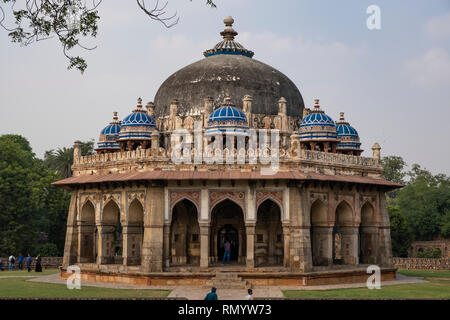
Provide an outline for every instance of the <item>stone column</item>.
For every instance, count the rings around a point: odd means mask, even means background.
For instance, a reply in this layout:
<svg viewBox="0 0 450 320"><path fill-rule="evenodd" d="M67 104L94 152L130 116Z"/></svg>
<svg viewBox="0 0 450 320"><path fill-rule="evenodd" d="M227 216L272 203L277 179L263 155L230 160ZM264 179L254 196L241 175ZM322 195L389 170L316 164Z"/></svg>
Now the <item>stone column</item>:
<svg viewBox="0 0 450 320"><path fill-rule="evenodd" d="M312 251L313 257L312 257L314 265L332 265L333 261L333 227L321 226L312 226L312 233L313 237L312 242L313 246Z"/></svg>
<svg viewBox="0 0 450 320"><path fill-rule="evenodd" d="M359 264L359 227L341 227L342 241L342 248L343 263L347 265L354 265Z"/></svg>
<svg viewBox="0 0 450 320"><path fill-rule="evenodd" d="M249 268L254 268L255 266L254 254L255 242L255 236L256 222L249 223L249 222L245 224L246 230L246 239L247 237L246 246L247 250L246 257L246 267Z"/></svg>
<svg viewBox="0 0 450 320"><path fill-rule="evenodd" d="M209 255L210 249L209 251L210 231L210 224L207 222L203 222L199 224L200 228L200 267L203 268L208 268L209 264Z"/></svg>
<svg viewBox="0 0 450 320"><path fill-rule="evenodd" d="M146 214L144 224L144 236L142 252L142 270L146 272L162 272L163 268L163 236L164 214L164 188L160 186L152 186L147 189L147 195L145 203L145 210Z"/></svg>
<svg viewBox="0 0 450 320"><path fill-rule="evenodd" d="M392 256L392 252L390 230L390 224L385 194L384 192L379 192L380 209L380 213L381 221L378 230L378 235L377 244L378 246L377 259L376 263L381 267L393 267Z"/></svg>
<svg viewBox="0 0 450 320"><path fill-rule="evenodd" d="M170 254L171 256L170 249L171 244L170 241L170 235L171 227L170 223L165 223L163 229L163 253L164 267L169 269L170 265Z"/></svg>
<svg viewBox="0 0 450 320"><path fill-rule="evenodd" d="M283 252L283 265L284 267L288 267L289 266L289 262L290 240L290 230L288 225L283 225L283 239L284 243Z"/></svg>
<svg viewBox="0 0 450 320"><path fill-rule="evenodd" d="M77 191L72 191L71 199L69 207L66 231L65 245L64 249L63 266L68 266L77 262L78 248L78 231L76 219L77 211L77 204L76 206L77 198Z"/></svg>

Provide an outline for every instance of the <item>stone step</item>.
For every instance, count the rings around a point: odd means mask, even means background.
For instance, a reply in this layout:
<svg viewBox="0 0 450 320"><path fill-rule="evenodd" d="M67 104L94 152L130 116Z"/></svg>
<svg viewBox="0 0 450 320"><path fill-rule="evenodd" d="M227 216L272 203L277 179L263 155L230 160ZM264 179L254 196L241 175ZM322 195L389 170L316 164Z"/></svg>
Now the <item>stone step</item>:
<svg viewBox="0 0 450 320"><path fill-rule="evenodd" d="M251 288L251 285L247 283L247 282L243 280L239 281L235 281L229 282L231 281L212 280L210 280L206 282L205 286L206 288L215 287L219 289L244 289Z"/></svg>

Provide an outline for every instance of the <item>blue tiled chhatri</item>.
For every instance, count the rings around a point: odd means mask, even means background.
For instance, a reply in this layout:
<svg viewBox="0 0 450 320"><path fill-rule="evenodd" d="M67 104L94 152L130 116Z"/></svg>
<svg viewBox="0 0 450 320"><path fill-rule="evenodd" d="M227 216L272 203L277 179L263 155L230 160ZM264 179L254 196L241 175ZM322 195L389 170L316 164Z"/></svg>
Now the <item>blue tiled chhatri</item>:
<svg viewBox="0 0 450 320"><path fill-rule="evenodd" d="M142 109L142 101L139 97L137 108L130 114L123 119L121 125L121 130L119 133L118 141L133 140L150 140L156 128L156 122L146 111Z"/></svg>
<svg viewBox="0 0 450 320"><path fill-rule="evenodd" d="M246 133L248 129L248 122L246 117L244 113L233 105L229 96L227 96L222 106L214 111L209 117L207 126L206 131L207 134L211 134L225 132Z"/></svg>
<svg viewBox="0 0 450 320"><path fill-rule="evenodd" d="M114 114L113 121L100 132L100 135L99 140L97 144L98 146L97 150L112 149L120 149L120 147L118 143L117 142L117 138L118 140L120 129L121 131L120 121L118 121L117 112L114 112Z"/></svg>
<svg viewBox="0 0 450 320"><path fill-rule="evenodd" d="M351 126L348 122L345 121L343 112L340 113L340 118L339 122L336 122L336 127L338 138L340 141L337 146L337 150L360 149L361 144L359 136L357 130Z"/></svg>
<svg viewBox="0 0 450 320"><path fill-rule="evenodd" d="M317 98L313 109L310 114L304 117L301 123L299 132L300 136L300 140L332 140L337 139L336 125L333 119L322 111L318 103L319 101Z"/></svg>

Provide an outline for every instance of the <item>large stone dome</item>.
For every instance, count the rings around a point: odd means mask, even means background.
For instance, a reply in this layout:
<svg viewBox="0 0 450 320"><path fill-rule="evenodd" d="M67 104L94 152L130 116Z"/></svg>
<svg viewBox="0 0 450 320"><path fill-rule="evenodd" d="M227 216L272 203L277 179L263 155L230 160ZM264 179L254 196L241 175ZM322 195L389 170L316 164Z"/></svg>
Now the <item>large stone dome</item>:
<svg viewBox="0 0 450 320"><path fill-rule="evenodd" d="M215 107L219 107L228 93L232 97L232 102L238 106L242 106L242 100L245 95L249 95L253 97L252 114L278 114L278 100L283 96L287 101L287 115L301 117L304 106L303 99L296 85L284 74L270 66L252 58L253 52L246 49L233 39L237 33L231 27L233 21L231 17L227 17L224 21L226 26L221 35L225 38L212 49L205 51L205 58L189 65L171 75L160 87L155 97L155 111L157 116L164 116L169 114L169 106L172 99L179 99L178 113L182 115L193 114L200 114L206 97L213 97Z"/></svg>

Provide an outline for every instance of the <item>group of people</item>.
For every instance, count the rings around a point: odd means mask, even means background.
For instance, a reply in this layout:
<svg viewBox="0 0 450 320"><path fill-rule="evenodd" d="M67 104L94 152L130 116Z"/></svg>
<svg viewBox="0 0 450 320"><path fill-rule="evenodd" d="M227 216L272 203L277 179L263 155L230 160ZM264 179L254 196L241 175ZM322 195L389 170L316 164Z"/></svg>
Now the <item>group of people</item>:
<svg viewBox="0 0 450 320"><path fill-rule="evenodd" d="M19 252L18 264L18 268L19 270L23 270L24 262L25 261L27 268L28 272L31 272L31 268L33 260L33 259L29 253L26 258L20 253ZM9 271L13 271L16 262L16 258L12 253L8 259L8 267ZM35 259L35 272L42 272L41 258L39 253ZM0 271L4 271L3 266L3 261L1 257L0 258Z"/></svg>
<svg viewBox="0 0 450 320"><path fill-rule="evenodd" d="M218 300L218 297L216 292L218 288L212 287L211 292L210 292L205 296L204 300ZM248 294L245 298L245 300L254 300L253 293L252 289L248 289Z"/></svg>

